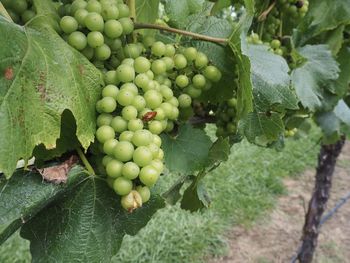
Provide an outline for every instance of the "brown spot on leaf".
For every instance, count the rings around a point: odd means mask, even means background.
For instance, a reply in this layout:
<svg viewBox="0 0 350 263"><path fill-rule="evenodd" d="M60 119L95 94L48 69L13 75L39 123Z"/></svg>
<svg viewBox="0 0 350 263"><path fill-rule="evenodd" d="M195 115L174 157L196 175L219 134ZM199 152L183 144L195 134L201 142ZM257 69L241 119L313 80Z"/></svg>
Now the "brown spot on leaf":
<svg viewBox="0 0 350 263"><path fill-rule="evenodd" d="M68 178L68 174L71 169L78 161L78 160L77 156L72 155L69 159L62 163L58 165L41 169L37 169L38 171L42 176L44 180L55 184L66 183Z"/></svg>
<svg viewBox="0 0 350 263"><path fill-rule="evenodd" d="M4 72L4 75L5 79L10 80L12 80L14 76L13 68L11 67L7 67Z"/></svg>
<svg viewBox="0 0 350 263"><path fill-rule="evenodd" d="M81 75L84 75L85 71L85 69L83 65L78 65L78 69Z"/></svg>

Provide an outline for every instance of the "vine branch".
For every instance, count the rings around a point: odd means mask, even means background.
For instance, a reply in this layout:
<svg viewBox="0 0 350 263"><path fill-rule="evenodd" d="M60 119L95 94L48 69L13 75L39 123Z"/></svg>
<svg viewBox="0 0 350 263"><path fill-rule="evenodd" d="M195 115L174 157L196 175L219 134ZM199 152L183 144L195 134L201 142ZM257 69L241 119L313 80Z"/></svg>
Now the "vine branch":
<svg viewBox="0 0 350 263"><path fill-rule="evenodd" d="M266 20L267 15L269 14L276 4L276 1L274 1L266 10L262 12L258 18L259 23L260 22Z"/></svg>
<svg viewBox="0 0 350 263"><path fill-rule="evenodd" d="M85 167L89 173L91 175L95 176L96 174L93 168L87 159L85 155L81 149L79 148L76 149L76 150L79 156Z"/></svg>
<svg viewBox="0 0 350 263"><path fill-rule="evenodd" d="M229 40L225 38L222 38L212 37L200 34L187 31L169 27L153 24L143 23L139 23L135 22L134 25L135 29L156 29L169 32L183 35L191 37L195 39L222 44L227 44Z"/></svg>

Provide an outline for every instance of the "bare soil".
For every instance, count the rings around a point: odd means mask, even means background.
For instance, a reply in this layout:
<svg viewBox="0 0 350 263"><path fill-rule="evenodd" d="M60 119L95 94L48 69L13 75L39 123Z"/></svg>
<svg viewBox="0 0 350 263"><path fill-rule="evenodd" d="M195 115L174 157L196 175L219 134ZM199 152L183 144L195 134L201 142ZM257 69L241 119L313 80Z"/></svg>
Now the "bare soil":
<svg viewBox="0 0 350 263"><path fill-rule="evenodd" d="M251 227L238 226L233 228L228 235L230 250L228 255L222 258L217 258L209 260L210 263L221 263L225 262L240 263L280 263L289 262L296 252L300 242L301 232L304 222L304 218L311 195L314 184L314 170L308 170L296 178L283 180L289 194L279 198L274 210ZM319 238L318 247L314 258L314 262L321 263L350 263L350 199L336 214L321 227ZM350 143L347 142L339 158L335 172L330 200L328 202L328 210L333 208L338 201L350 192Z"/></svg>

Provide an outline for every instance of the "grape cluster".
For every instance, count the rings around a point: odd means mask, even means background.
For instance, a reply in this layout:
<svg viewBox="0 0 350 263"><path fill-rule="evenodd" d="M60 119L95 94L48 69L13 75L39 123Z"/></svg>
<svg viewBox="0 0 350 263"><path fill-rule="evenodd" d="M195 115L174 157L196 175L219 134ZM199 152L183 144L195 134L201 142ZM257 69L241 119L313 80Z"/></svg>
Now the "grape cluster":
<svg viewBox="0 0 350 263"><path fill-rule="evenodd" d="M269 51L270 51L277 55L283 56L286 52L286 48L282 46L280 40L276 39L271 40L271 42L264 42L260 39L259 35L253 32L252 32L250 36L247 37L247 42L251 44L261 45L263 44L267 46Z"/></svg>
<svg viewBox="0 0 350 263"><path fill-rule="evenodd" d="M14 22L20 24L24 24L28 22L30 20L35 17L36 13L32 5L32 0L1 0L2 5L3 4L7 11L10 16Z"/></svg>
<svg viewBox="0 0 350 263"><path fill-rule="evenodd" d="M305 16L308 11L309 4L308 0L278 0L278 5L279 3L280 8L285 14L290 16L293 18L301 18Z"/></svg>
<svg viewBox="0 0 350 263"><path fill-rule="evenodd" d="M193 47L179 48L172 44L166 44L147 35L142 37L141 41L131 42L135 37L128 37L134 30L133 22L129 17L129 8L122 1L114 0L77 0L59 6L59 12L62 16L60 24L64 37L71 46L80 51L103 72L105 85L102 91L102 98L97 102L96 109L98 113L96 138L99 143L101 152L104 156L102 161L107 177L107 182L121 198L121 204L126 210L131 211L141 206L150 199L150 188L156 183L164 169L162 143L160 135L163 132L171 132L181 116L183 121L190 116L186 114L192 110L194 100L201 96L202 92L209 89L214 82L218 82L221 78L221 72L211 64L207 56Z"/></svg>
<svg viewBox="0 0 350 263"><path fill-rule="evenodd" d="M216 115L216 120L217 120L216 124L217 128L216 135L219 137L224 137L236 135L237 131L236 113L237 109L237 102L236 98L232 98L219 105L215 115Z"/></svg>

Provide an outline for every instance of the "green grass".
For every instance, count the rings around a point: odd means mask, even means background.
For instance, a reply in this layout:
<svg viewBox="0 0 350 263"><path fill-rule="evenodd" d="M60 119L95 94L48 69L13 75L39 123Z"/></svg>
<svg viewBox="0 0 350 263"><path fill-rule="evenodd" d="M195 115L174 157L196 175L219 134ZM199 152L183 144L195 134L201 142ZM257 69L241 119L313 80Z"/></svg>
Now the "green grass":
<svg viewBox="0 0 350 263"><path fill-rule="evenodd" d="M244 224L248 225L268 211L274 205L277 195L284 193L284 189L281 183L283 177L300 173L307 167L315 165L319 148L316 142L319 137L319 132L314 129L309 138L287 141L285 149L281 152L257 147L245 142L235 145L232 149L229 161L223 164L204 179L213 203L210 208L200 212L191 213L180 209L178 205L174 206L169 206L157 212L148 225L144 228L134 237L126 236L118 254L113 258L113 262L160 262L164 263L171 262L201 262L208 256L224 255L228 248L226 244L225 232L234 224ZM23 243L17 235L0 248L0 262L17 262L15 260L7 261L13 249L18 246L23 255L19 255L20 259L29 258L27 243ZM160 189L166 189L176 178L169 176L161 180Z"/></svg>

